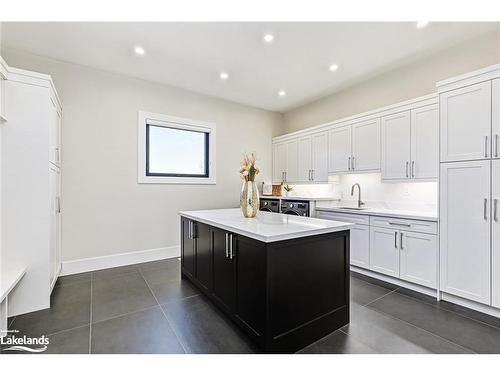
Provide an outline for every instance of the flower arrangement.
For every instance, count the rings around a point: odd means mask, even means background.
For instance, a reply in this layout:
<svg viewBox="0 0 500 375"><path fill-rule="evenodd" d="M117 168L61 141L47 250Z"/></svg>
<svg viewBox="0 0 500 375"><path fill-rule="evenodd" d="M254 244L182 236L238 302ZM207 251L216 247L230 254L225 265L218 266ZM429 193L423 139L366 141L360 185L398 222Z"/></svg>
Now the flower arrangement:
<svg viewBox="0 0 500 375"><path fill-rule="evenodd" d="M287 185L284 186L284 190L288 193L290 193L293 189L293 187L287 184Z"/></svg>
<svg viewBox="0 0 500 375"><path fill-rule="evenodd" d="M259 170L256 166L256 158L254 154L253 153L249 155L244 155L244 156L240 170L240 178L246 182L251 181L255 181L255 177L259 174Z"/></svg>

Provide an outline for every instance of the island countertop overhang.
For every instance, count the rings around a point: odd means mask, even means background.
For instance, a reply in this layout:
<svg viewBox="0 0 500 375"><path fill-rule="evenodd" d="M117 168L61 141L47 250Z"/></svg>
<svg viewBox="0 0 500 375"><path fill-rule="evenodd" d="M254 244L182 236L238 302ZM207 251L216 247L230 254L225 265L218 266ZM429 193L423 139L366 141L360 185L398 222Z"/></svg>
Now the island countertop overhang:
<svg viewBox="0 0 500 375"><path fill-rule="evenodd" d="M186 211L180 211L179 215L183 217L251 238L267 243L312 236L342 231L351 229L354 225L350 223L320 219L316 218L304 217L260 211L255 218L245 218L238 207L229 209L221 209Z"/></svg>

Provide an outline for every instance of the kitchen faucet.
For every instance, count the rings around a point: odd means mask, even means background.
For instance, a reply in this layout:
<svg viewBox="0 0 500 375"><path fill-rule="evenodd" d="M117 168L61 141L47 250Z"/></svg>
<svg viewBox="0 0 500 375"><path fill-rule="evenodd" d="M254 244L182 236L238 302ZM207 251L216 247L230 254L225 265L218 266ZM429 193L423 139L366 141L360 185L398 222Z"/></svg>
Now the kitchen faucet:
<svg viewBox="0 0 500 375"><path fill-rule="evenodd" d="M351 192L351 196L355 195L354 194L354 189L357 185L358 189L358 194L359 192L358 199L358 208L360 208L366 204L361 200L361 188L359 183L356 183L352 185Z"/></svg>

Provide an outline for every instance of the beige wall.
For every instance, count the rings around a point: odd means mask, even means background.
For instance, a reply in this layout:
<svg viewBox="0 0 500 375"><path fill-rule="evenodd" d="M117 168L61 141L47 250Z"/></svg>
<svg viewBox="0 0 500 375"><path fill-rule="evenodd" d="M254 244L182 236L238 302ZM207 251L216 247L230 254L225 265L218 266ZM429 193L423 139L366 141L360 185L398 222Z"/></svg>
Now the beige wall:
<svg viewBox="0 0 500 375"><path fill-rule="evenodd" d="M289 111L284 114L283 134L328 122L416 97L436 92L435 85L437 81L500 62L500 32L496 31L466 42L430 56L424 56L421 60L383 74L336 93L300 107Z"/></svg>
<svg viewBox="0 0 500 375"><path fill-rule="evenodd" d="M271 179L271 136L277 134L281 121L281 115L144 81L125 77L62 62L58 62L11 50L4 49L4 58L12 66L51 74L63 103L62 158L62 180L63 214L62 228L63 261L179 245L179 210L232 207L238 206L241 183L238 172L240 160L243 152L256 152L263 178ZM217 185L189 185L137 184L137 110L142 110L217 123Z"/></svg>

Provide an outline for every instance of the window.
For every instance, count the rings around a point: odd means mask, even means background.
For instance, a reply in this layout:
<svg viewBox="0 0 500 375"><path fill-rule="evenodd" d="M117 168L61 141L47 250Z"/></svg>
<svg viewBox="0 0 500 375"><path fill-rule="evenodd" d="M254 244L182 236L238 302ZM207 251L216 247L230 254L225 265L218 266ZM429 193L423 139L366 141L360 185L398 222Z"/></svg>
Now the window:
<svg viewBox="0 0 500 375"><path fill-rule="evenodd" d="M139 172L138 179L139 183L168 183L211 184L215 183L215 166L213 161L215 140L215 124L179 118L158 114L139 112L138 130L139 148Z"/></svg>

